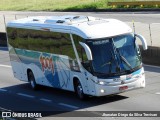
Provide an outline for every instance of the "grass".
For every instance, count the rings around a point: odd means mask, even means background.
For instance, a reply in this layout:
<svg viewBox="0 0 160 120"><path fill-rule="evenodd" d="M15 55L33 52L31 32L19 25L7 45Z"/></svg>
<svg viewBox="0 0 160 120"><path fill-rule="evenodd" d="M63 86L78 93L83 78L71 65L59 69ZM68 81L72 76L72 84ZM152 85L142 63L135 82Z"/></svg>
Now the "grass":
<svg viewBox="0 0 160 120"><path fill-rule="evenodd" d="M84 10L91 10L102 9L111 8L108 6L107 5L108 0L98 0L98 1L86 4L83 4L69 7L63 10L71 11L74 10L79 10L83 11Z"/></svg>
<svg viewBox="0 0 160 120"><path fill-rule="evenodd" d="M129 8L126 6L108 6L107 3L109 1L139 1L137 0L0 0L0 10L13 11L11 10L18 11L60 11L67 10L65 11L80 10L88 10L105 9L124 8ZM160 6L136 6L134 7L130 7L133 8L160 8Z"/></svg>
<svg viewBox="0 0 160 120"><path fill-rule="evenodd" d="M79 6L84 7L86 5L90 6L90 4L92 8L93 3L95 3L94 5L94 7L96 3L100 3L108 0L0 0L0 10L15 10L20 11L25 10L29 11L27 10L36 11L48 11L59 10L63 10L69 8L76 7L74 6ZM98 1L96 2L93 1Z"/></svg>

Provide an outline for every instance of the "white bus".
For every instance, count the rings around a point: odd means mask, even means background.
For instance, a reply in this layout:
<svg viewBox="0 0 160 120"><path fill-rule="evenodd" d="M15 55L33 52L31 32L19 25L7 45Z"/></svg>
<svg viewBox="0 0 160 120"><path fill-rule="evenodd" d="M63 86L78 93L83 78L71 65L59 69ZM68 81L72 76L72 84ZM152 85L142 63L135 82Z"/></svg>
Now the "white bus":
<svg viewBox="0 0 160 120"><path fill-rule="evenodd" d="M38 85L42 85L72 91L74 91L80 99L84 99L87 95L96 96L104 96L112 94L116 94L135 89L145 87L145 79L144 70L142 66L142 60L140 50L137 44L136 45L137 37L142 43L143 49L146 50L147 46L145 38L143 36L133 33L131 28L123 22L115 19L104 19L85 16L40 16L36 17L30 17L9 22L7 25L7 30L9 53L14 76L15 77L20 80L25 81L30 83L32 88L36 89Z"/></svg>

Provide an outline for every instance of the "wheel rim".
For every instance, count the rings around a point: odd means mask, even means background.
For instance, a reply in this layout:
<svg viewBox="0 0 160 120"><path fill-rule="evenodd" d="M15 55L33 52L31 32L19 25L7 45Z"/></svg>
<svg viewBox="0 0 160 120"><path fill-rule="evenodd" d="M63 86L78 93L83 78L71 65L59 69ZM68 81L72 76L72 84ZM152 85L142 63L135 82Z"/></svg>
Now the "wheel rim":
<svg viewBox="0 0 160 120"><path fill-rule="evenodd" d="M77 87L77 93L80 98L83 98L83 90L81 85L79 84Z"/></svg>
<svg viewBox="0 0 160 120"><path fill-rule="evenodd" d="M30 83L32 88L35 89L36 85L35 80L34 82L34 77L32 73L30 73L29 76Z"/></svg>
<svg viewBox="0 0 160 120"><path fill-rule="evenodd" d="M35 88L35 84L33 80L30 81L32 88Z"/></svg>

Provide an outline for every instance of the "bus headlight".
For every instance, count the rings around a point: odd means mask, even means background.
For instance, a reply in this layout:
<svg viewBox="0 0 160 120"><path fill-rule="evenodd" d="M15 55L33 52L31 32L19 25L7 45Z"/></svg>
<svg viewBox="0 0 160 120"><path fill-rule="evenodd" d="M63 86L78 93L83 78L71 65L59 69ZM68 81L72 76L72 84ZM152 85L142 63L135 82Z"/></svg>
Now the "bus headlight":
<svg viewBox="0 0 160 120"><path fill-rule="evenodd" d="M102 85L106 84L102 81L99 81L100 86L101 85Z"/></svg>
<svg viewBox="0 0 160 120"><path fill-rule="evenodd" d="M110 82L100 81L97 83L100 85L108 85L109 83Z"/></svg>
<svg viewBox="0 0 160 120"><path fill-rule="evenodd" d="M104 89L101 89L100 92L103 93L105 92Z"/></svg>
<svg viewBox="0 0 160 120"><path fill-rule="evenodd" d="M96 79L90 79L95 83L101 85L106 85L110 83L111 82L107 82Z"/></svg>

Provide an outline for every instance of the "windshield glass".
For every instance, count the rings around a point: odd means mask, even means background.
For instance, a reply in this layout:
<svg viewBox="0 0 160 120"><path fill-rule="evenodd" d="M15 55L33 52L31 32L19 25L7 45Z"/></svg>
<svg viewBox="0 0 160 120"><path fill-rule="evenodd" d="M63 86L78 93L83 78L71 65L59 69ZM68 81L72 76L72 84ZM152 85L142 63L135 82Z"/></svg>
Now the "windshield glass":
<svg viewBox="0 0 160 120"><path fill-rule="evenodd" d="M135 42L134 36L131 34L125 34L127 35L123 35L110 38L94 40L87 40L86 44L89 46L92 52L93 59L92 64L93 69L95 73L100 74L112 75L115 74L121 74L127 72L131 72L135 70L136 68L141 66L141 58L139 50Z"/></svg>

